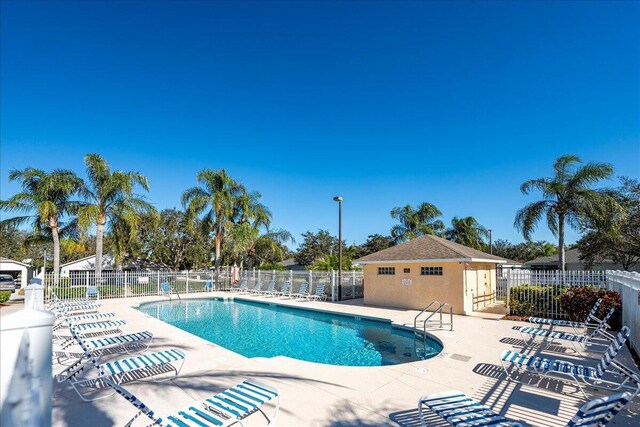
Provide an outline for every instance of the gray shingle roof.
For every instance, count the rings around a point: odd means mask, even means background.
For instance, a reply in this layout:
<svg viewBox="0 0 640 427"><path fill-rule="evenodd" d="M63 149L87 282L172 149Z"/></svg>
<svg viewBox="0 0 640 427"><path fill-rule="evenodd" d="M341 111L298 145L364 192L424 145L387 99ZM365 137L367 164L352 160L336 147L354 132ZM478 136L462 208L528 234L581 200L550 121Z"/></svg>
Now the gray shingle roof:
<svg viewBox="0 0 640 427"><path fill-rule="evenodd" d="M527 265L558 265L558 255L554 254L556 255L540 257L525 263ZM565 264L584 264L584 262L580 260L580 251L576 249L565 250ZM596 263L615 263L614 261L601 257L597 257L595 260Z"/></svg>
<svg viewBox="0 0 640 427"><path fill-rule="evenodd" d="M364 263L380 261L415 261L438 260L464 260L475 259L490 260L500 263L506 263L506 259L474 249L465 246L436 236L426 235L396 246L391 247L363 257L355 261L357 263Z"/></svg>

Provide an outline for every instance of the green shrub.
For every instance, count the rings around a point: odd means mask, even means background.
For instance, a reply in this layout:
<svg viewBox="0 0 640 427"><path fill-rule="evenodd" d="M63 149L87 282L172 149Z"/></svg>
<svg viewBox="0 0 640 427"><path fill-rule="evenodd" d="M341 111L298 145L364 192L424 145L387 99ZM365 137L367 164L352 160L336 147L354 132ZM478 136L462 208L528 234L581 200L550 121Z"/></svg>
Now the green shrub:
<svg viewBox="0 0 640 427"><path fill-rule="evenodd" d="M567 287L535 285L521 285L510 288L510 314L518 316L530 316L547 315L551 312L553 307L557 302L558 297L566 290Z"/></svg>
<svg viewBox="0 0 640 427"><path fill-rule="evenodd" d="M0 294L0 304L2 304L6 302L10 299L11 293L11 291L1 291Z"/></svg>
<svg viewBox="0 0 640 427"><path fill-rule="evenodd" d="M619 293L591 287L584 288L569 288L560 298L560 307L568 315L570 320L583 322L599 297L603 300L596 314L599 319L604 318L611 308L616 308L616 311L608 323L613 330L618 330L622 327L621 314L621 297Z"/></svg>

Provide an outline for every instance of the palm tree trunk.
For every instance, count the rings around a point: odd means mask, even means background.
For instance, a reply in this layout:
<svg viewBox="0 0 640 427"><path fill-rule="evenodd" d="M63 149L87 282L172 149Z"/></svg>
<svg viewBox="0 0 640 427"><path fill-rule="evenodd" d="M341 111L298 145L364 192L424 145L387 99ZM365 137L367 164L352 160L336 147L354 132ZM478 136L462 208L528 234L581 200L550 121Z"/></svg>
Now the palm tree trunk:
<svg viewBox="0 0 640 427"><path fill-rule="evenodd" d="M565 255L565 249L564 240L565 242L564 229L565 226L564 221L564 215L559 215L558 218L559 222L558 227L558 236L559 240L558 255L559 268L561 272L565 272L565 262L566 264Z"/></svg>
<svg viewBox="0 0 640 427"><path fill-rule="evenodd" d="M221 261L220 257L221 253L221 234L222 234L219 228L216 230L215 237L215 253L216 255L215 264L216 274L218 278L220 274L220 267Z"/></svg>
<svg viewBox="0 0 640 427"><path fill-rule="evenodd" d="M53 241L54 263L53 267L54 275L54 286L59 286L59 277L60 255L60 250L59 231L58 226L52 226L51 228Z"/></svg>
<svg viewBox="0 0 640 427"><path fill-rule="evenodd" d="M96 281L100 281L102 265L103 245L104 227L106 222L98 221L97 225L96 240L96 250L95 273L95 277Z"/></svg>

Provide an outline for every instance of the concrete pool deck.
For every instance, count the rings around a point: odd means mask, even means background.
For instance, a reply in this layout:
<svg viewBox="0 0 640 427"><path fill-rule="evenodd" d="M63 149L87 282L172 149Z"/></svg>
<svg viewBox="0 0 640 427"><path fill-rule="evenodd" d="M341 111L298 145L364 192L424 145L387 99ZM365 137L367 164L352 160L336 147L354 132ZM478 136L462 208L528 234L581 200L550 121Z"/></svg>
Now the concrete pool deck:
<svg viewBox="0 0 640 427"><path fill-rule="evenodd" d="M115 311L118 318L128 321L124 333L148 329L155 334L149 351L166 347L175 347L187 353L187 360L179 377L162 383L147 381L132 383L124 386L160 415L171 413L193 402L230 387L245 378L255 378L270 384L281 392L280 411L276 424L282 426L383 426L387 425L418 426L417 402L420 395L456 389L466 393L504 415L538 426L563 426L586 400L573 384L554 380L544 381L540 387L522 385L507 380L497 359L503 349L521 349L521 336L514 327L526 325L522 322L486 319L468 316L454 316L454 331L431 331L444 343L444 351L438 356L428 360L391 366L373 367L347 367L317 364L283 357L250 359L225 349L149 316L131 307L140 303L167 299L154 296L124 299L102 300L102 311ZM53 426L100 426L123 425L136 413L135 409L118 395L88 403L82 402L71 388L64 384L56 384L53 405ZM298 302L277 298L265 298L213 292L205 294L191 294L182 298L235 297L351 314L389 319L398 324L412 325L417 311L388 309L365 306L358 302L329 303L319 302ZM613 422L618 426L635 426L640 418L640 398L636 398ZM267 421L258 412L243 421L246 426L265 426ZM635 366L626 347L618 358L628 366ZM609 391L599 392L587 388L590 399L614 393ZM549 357L572 359L570 355L542 352ZM429 416L429 425L449 425ZM140 417L133 425L148 425L148 418ZM54 374L65 368L54 364ZM266 406L265 413L270 416L272 407Z"/></svg>

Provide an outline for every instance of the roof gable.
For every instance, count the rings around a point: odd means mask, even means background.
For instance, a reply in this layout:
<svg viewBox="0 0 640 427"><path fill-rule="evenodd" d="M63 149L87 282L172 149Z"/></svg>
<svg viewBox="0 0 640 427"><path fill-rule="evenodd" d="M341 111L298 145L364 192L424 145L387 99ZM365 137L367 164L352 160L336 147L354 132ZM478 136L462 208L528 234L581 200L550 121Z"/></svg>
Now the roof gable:
<svg viewBox="0 0 640 427"><path fill-rule="evenodd" d="M400 261L436 261L440 260L459 261L470 261L475 260L492 261L498 263L506 263L506 259L493 255L432 235L425 235L402 244L388 248L372 254L362 257L354 262L359 263L383 262Z"/></svg>

